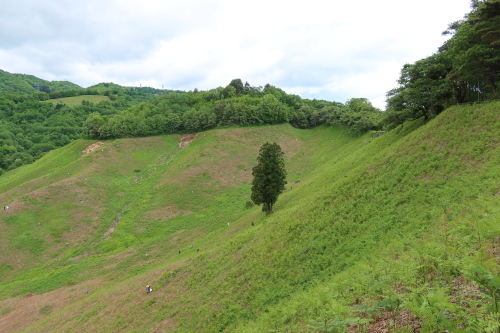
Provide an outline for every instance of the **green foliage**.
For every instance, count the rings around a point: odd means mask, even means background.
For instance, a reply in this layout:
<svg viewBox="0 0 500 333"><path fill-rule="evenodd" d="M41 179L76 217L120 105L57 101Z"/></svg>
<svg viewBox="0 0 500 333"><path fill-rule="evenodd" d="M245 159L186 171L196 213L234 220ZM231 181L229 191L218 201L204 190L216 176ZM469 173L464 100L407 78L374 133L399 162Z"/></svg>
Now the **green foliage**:
<svg viewBox="0 0 500 333"><path fill-rule="evenodd" d="M264 90L260 87L252 87L246 82L244 86L241 79L235 79L225 88L221 87L207 91L192 91L182 94L174 92L168 93L146 103L130 108L126 114L120 114L104 116L97 126L95 116L83 125L85 138L101 139L136 136L141 136L189 132L197 132L219 127L234 126L250 126L290 122L293 126L301 128L309 128L324 124L328 124L345 126L356 132L362 132L372 129L377 129L381 113L365 99L351 99L357 102L348 107L344 107L342 103L301 99L299 96L286 94L283 90L267 84Z"/></svg>
<svg viewBox="0 0 500 333"><path fill-rule="evenodd" d="M0 95L0 107L2 118L0 125L0 173L4 170L11 170L25 164L31 163L53 149L64 146L76 139L81 138L82 133L89 136L106 138L116 136L135 135L140 132L149 135L148 131L142 131L140 125L135 127L127 126L132 120L127 120L128 112L122 115L119 122L113 132L108 128L99 129L103 122L94 125L95 115L104 116L120 113L131 106L156 97L153 93L143 89L138 91L122 87L107 91L99 90L95 88L60 91L53 93L36 93L29 95ZM148 119L150 126L159 126L163 121L153 117ZM99 95L106 92L109 97ZM58 98L58 100L52 100L48 98ZM83 123L88 117L88 123Z"/></svg>
<svg viewBox="0 0 500 333"><path fill-rule="evenodd" d="M492 312L496 313L500 312L499 306L500 298L500 278L497 265L493 265L496 268L497 272L493 273L489 271L486 267L478 263L474 263L468 268L467 272L470 279L474 281L482 288L484 293L491 299L493 303Z"/></svg>
<svg viewBox="0 0 500 333"><path fill-rule="evenodd" d="M20 95L27 94L34 94L38 92L37 96L40 96L44 100L49 98L43 97L48 93L55 91L62 91L74 89L82 89L77 85L67 81L46 81L31 75L21 74L12 74L2 70L0 70L0 94L16 94Z"/></svg>
<svg viewBox="0 0 500 333"><path fill-rule="evenodd" d="M451 104L451 98L453 94L453 87L450 81L445 78L451 70L451 64L442 54L438 54L418 61L414 64L404 66L399 80L400 87L392 90L387 94L387 106L388 110L385 119L389 129L397 126L408 120L414 120L423 117L426 121L434 117L440 113Z"/></svg>
<svg viewBox="0 0 500 333"><path fill-rule="evenodd" d="M235 126L250 126L291 122L294 127L309 128L324 124L345 126L357 133L378 128L380 112L365 99L352 99L346 108L342 103L301 99L269 84L264 87L253 87L236 78L225 88L221 87L207 91L194 91L186 93L179 91L154 89L149 87L124 87L111 83L103 83L84 89L74 85L55 84L40 92L34 92L30 84L39 88L42 80L25 74L23 83L27 89L16 90L8 89L0 90L0 114L2 118L0 125L0 135L5 141L0 147L0 173L31 163L54 148L61 147L80 137L92 139L107 139L202 131L220 127ZM0 72L6 79L3 83L8 87L16 86L19 75ZM22 95L6 94L17 93Z"/></svg>
<svg viewBox="0 0 500 333"><path fill-rule="evenodd" d="M449 55L453 62L454 70L452 74L454 79L460 83L459 85L462 90L459 102L476 100L477 94L474 97L474 92L480 91L485 99L491 99L497 97L498 74L500 74L500 54L498 46L500 45L500 2L497 0L490 0L486 1L476 1L472 3L472 10L465 20L454 22L444 34L449 34L454 35L439 49Z"/></svg>
<svg viewBox="0 0 500 333"><path fill-rule="evenodd" d="M241 79L233 79L228 86L228 87L230 86L234 87L236 96L237 95L239 95L244 91L244 87L245 88Z"/></svg>
<svg viewBox="0 0 500 333"><path fill-rule="evenodd" d="M280 194L285 190L286 180L286 173L284 159L283 157L284 153L279 145L275 143L271 144L267 142L261 146L257 160L257 164L252 170L252 174L254 177L252 181L252 189L251 200L257 205L263 204L262 210L268 214L272 212L273 205L275 204Z"/></svg>
<svg viewBox="0 0 500 333"><path fill-rule="evenodd" d="M404 65L398 82L400 86L387 92L387 111L385 122L387 128L393 128L407 121L421 117L427 120L442 112L446 107L456 103L463 103L498 99L498 83L500 72L500 1L496 0L472 1L472 10L463 20L452 23L443 35L453 35L439 49L437 54L418 61L413 64Z"/></svg>
<svg viewBox="0 0 500 333"><path fill-rule="evenodd" d="M382 112L378 109L372 106L372 104L365 98L352 98L346 102L347 109L339 108L334 108L333 112L323 112L327 124L347 127L351 131L358 133L363 133L370 130L375 130L379 128L379 124L382 118ZM320 119L317 123L321 123Z"/></svg>

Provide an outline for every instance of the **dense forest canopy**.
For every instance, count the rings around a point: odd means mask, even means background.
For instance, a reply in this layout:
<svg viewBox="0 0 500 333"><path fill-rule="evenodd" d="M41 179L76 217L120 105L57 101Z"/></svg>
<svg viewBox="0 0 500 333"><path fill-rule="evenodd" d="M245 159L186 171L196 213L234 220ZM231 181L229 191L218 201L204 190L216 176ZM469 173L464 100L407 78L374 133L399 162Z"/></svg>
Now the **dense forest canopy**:
<svg viewBox="0 0 500 333"><path fill-rule="evenodd" d="M420 118L429 119L440 113L446 108L454 104L499 99L498 84L500 77L500 0L471 0L472 10L464 19L451 23L448 28L443 34L452 36L439 49L436 54L411 64L404 65L398 82L400 86L387 92L387 111L385 117L385 123L388 128L396 127L408 120Z"/></svg>
<svg viewBox="0 0 500 333"><path fill-rule="evenodd" d="M181 94L171 93L163 95L148 102L137 105L119 114L103 115L98 112L91 114L83 125L83 135L87 138L99 139L166 134L184 132L196 132L224 126L249 126L284 123L288 122L297 128L309 128L322 124L346 126L356 132L377 129L382 113L365 98L354 98L345 103L303 99L296 95L288 94L281 89L268 84L264 87L252 87L247 81L244 85L241 79L234 79L225 88L220 87L206 91L195 90Z"/></svg>

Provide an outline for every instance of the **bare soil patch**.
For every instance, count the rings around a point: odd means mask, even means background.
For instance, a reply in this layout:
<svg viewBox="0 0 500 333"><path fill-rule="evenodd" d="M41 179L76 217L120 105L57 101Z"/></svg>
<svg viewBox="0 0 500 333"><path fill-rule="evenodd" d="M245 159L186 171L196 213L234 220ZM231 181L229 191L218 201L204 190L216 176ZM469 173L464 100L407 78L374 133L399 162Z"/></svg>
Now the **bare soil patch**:
<svg viewBox="0 0 500 333"><path fill-rule="evenodd" d="M87 147L81 152L81 156L84 156L88 154L94 150L100 147L106 143L99 141L92 144Z"/></svg>
<svg viewBox="0 0 500 333"><path fill-rule="evenodd" d="M187 147L197 136L197 134L191 134L189 135L181 135L178 147L179 148L181 149Z"/></svg>

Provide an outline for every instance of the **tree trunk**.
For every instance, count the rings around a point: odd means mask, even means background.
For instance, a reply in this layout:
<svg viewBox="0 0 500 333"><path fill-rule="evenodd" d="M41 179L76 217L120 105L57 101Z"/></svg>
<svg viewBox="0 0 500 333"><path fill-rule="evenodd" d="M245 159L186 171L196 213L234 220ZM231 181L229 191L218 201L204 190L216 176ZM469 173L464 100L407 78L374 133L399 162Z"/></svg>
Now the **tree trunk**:
<svg viewBox="0 0 500 333"><path fill-rule="evenodd" d="M495 80L495 76L491 75L489 77L489 81L492 91L493 96L496 96L497 94L497 85Z"/></svg>
<svg viewBox="0 0 500 333"><path fill-rule="evenodd" d="M270 214L272 211L272 205L273 207L272 203L264 203L265 207L266 214Z"/></svg>

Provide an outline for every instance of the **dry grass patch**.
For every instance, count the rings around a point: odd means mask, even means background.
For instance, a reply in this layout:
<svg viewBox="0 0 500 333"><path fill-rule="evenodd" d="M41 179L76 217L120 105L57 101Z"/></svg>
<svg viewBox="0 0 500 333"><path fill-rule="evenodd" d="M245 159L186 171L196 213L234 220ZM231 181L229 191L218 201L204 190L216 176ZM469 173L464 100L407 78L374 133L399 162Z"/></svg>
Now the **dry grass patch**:
<svg viewBox="0 0 500 333"><path fill-rule="evenodd" d="M137 138L129 139L122 139L114 141L114 144L110 148L110 150L113 146L113 149L118 150L125 152L133 152L139 149L156 148L166 145L161 137L156 137Z"/></svg>
<svg viewBox="0 0 500 333"><path fill-rule="evenodd" d="M167 318L161 322L156 326L152 328L151 327L150 333L160 333L175 332L175 331L178 327L178 323L177 323L171 318Z"/></svg>
<svg viewBox="0 0 500 333"><path fill-rule="evenodd" d="M78 305L70 308L58 314L59 327L51 327L49 323L43 323L40 328L45 330L60 331L65 331L77 328L82 331L90 332L111 331L121 331L117 323L122 322L137 328L152 325L157 329L168 327L174 329L179 326L174 318L159 321L155 326L150 313L158 311L158 306L172 302L181 302L183 297L175 298L171 290L157 283L165 272L174 269L179 263L174 266L167 266L117 284L110 288L104 286L96 286L94 296L92 287L87 299L81 300ZM94 310L98 310L84 322L80 322L79 317ZM147 294L145 289L146 285L150 285L154 288L152 294ZM101 300L106 300L105 303L99 302L103 307L95 307L97 297ZM151 300L156 301L149 306ZM182 260L182 265L187 264Z"/></svg>
<svg viewBox="0 0 500 333"><path fill-rule="evenodd" d="M285 158L289 159L295 156L303 147L303 142L299 140L291 134L283 132L288 129L278 126L270 126L272 127L258 128L251 128L247 129L243 128L236 129L218 130L215 132L218 137L225 141L230 141L233 147L239 145L246 148L246 150L242 149L240 153L246 156L250 153L255 155L252 159L256 159L259 147L267 141L272 142L276 142L282 149L285 153Z"/></svg>
<svg viewBox="0 0 500 333"><path fill-rule="evenodd" d="M145 212L142 217L139 218L143 221L148 220L159 221L166 220L173 217L180 216L188 215L192 213L191 211L178 209L175 205L169 205L167 206L159 207L159 208Z"/></svg>
<svg viewBox="0 0 500 333"><path fill-rule="evenodd" d="M303 142L297 139L292 135L284 132L285 128L275 126L266 128L223 129L209 132L208 136L216 137L218 142L185 162L185 165L178 166L178 172L171 172L163 174L156 188L172 185L188 184L194 181L199 181L203 183L220 183L211 186L218 188L226 186L232 186L251 181L251 167L255 162L261 145L267 141L276 141L281 147L285 153L285 157L288 161L303 149ZM180 148L183 141L191 142L196 135L181 137L179 144ZM202 176L208 176L205 180Z"/></svg>
<svg viewBox="0 0 500 333"><path fill-rule="evenodd" d="M83 156L84 156L97 149L103 145L105 144L105 142L99 141L100 142L96 142L88 146L82 151L80 155Z"/></svg>
<svg viewBox="0 0 500 333"><path fill-rule="evenodd" d="M83 284L71 286L64 286L56 290L46 293L20 296L0 301L0 308L10 307L14 309L6 314L0 317L0 332L6 333L19 331L28 327L45 318L46 315L39 313L41 309L46 306L50 307L50 313L54 313L83 299L91 295L85 293L85 289L90 289L91 293L101 285L101 280L93 280L87 281Z"/></svg>

